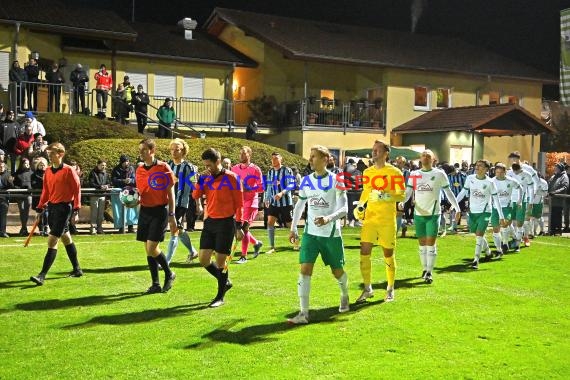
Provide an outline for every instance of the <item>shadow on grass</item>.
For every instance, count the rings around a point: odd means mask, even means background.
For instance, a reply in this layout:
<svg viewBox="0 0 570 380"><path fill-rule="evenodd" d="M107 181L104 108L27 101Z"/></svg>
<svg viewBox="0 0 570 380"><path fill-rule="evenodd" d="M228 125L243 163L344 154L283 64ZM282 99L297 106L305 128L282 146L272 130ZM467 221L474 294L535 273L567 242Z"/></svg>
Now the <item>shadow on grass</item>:
<svg viewBox="0 0 570 380"><path fill-rule="evenodd" d="M162 309L151 309L135 312L113 315L105 315L94 317L84 322L71 325L63 326L62 329L76 329L87 328L102 324L111 325L123 325L149 322L185 314L189 312L205 309L208 307L208 303L195 303L197 304L186 305L182 305L174 307Z"/></svg>
<svg viewBox="0 0 570 380"><path fill-rule="evenodd" d="M78 298L65 299L61 300L59 299L43 300L24 303L15 304L14 308L18 310L32 311L45 310L53 310L84 306L91 306L110 303L138 297L144 295L144 293L138 292L131 292L127 293L108 295L90 296Z"/></svg>
<svg viewBox="0 0 570 380"><path fill-rule="evenodd" d="M93 273L98 274L113 273L134 272L148 270L148 265L144 265L122 266L109 267L101 268L90 268L82 269L84 273Z"/></svg>
<svg viewBox="0 0 570 380"><path fill-rule="evenodd" d="M33 283L28 279L24 280L19 280L3 282L0 283L0 289L20 288L22 290L34 288L39 287L34 283ZM47 281L59 280L61 279L68 278L67 274L66 276L54 277L49 277L45 280Z"/></svg>
<svg viewBox="0 0 570 380"><path fill-rule="evenodd" d="M418 278L414 278L396 279L394 286L395 289L410 288L425 284L421 277L416 277ZM387 281L372 284L372 288L376 290L385 290L387 287ZM360 289L364 289L364 284L360 282L359 287Z"/></svg>
<svg viewBox="0 0 570 380"><path fill-rule="evenodd" d="M444 267L438 267L434 268L434 272L439 273L453 272L457 273L468 272L476 272L477 270L472 269L471 266L473 259L469 258L462 259L462 263L452 264L448 266ZM484 266L490 264L502 261L501 259L487 259L483 257L480 259L479 266L480 270L482 265Z"/></svg>
<svg viewBox="0 0 570 380"><path fill-rule="evenodd" d="M242 345L246 345L272 341L277 341L276 335L282 334L293 329L305 327L308 325L291 325L287 323L286 319L278 322L256 325L247 326L236 331L232 331L236 325L246 321L246 319L235 319L201 336L201 341L185 346L184 349L205 349L219 343L226 343ZM337 306L321 309L311 310L310 315L310 323L308 326L319 323L338 323L346 321L343 317L348 316L352 312L356 312L365 308L385 302L382 300L351 305L351 312L347 313L339 314ZM297 312L293 312L284 316L288 318L295 316Z"/></svg>

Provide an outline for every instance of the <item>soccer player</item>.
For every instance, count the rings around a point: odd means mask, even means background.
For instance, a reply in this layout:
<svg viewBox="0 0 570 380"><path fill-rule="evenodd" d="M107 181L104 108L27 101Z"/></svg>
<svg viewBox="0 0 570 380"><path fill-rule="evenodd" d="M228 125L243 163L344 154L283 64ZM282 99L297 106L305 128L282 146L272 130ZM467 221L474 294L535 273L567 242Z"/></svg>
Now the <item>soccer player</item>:
<svg viewBox="0 0 570 380"><path fill-rule="evenodd" d="M175 209L175 192L174 188L176 179L168 163L155 159L156 144L153 139L145 138L139 144L139 153L142 160L136 169L135 178L140 197L140 212L136 240L144 243L147 257L147 261L153 284L145 292L149 294L161 292L166 292L170 290L176 277L175 273L170 269L169 264L164 254L159 248L159 243L164 241L166 228L169 224L172 235L177 232L177 227ZM164 284L161 289L159 278L159 264L163 269L165 276Z"/></svg>
<svg viewBox="0 0 570 380"><path fill-rule="evenodd" d="M482 251L486 252L486 259L491 259L491 252L488 244L485 238L485 234L491 215L491 197L493 200L493 204L496 205L500 224L504 224L504 217L497 195L497 190L494 184L486 174L491 164L485 160L478 160L475 164L475 174L468 175L463 189L457 197L458 204L469 191L469 231L476 234L476 242L474 259L471 265L472 269L478 269L480 256Z"/></svg>
<svg viewBox="0 0 570 380"><path fill-rule="evenodd" d="M40 273L36 276L31 276L30 280L39 286L43 285L48 272L56 258L58 244L61 237L73 269L68 277L79 277L84 276L78 261L76 248L69 231L69 225L77 222L81 204L80 181L76 171L62 161L66 151L64 146L60 143L52 143L46 149L51 165L45 172L42 191L36 210L38 212L35 218L40 219L44 211L48 213L48 223L50 230L48 238L48 247Z"/></svg>
<svg viewBox="0 0 570 380"><path fill-rule="evenodd" d="M268 214L267 224L269 229L267 229L270 248L265 254L270 254L275 252L275 223L278 218L289 228L291 226L293 207L291 192L294 188L294 177L290 168L282 165L282 156L277 152L272 152L272 168L269 169L266 179L264 198L265 207Z"/></svg>
<svg viewBox="0 0 570 380"><path fill-rule="evenodd" d="M287 320L291 324L307 324L309 320L309 298L313 268L319 252L325 265L330 266L332 273L337 280L341 291L339 311L341 313L349 311L349 303L347 275L343 268L345 262L340 221L347 214L348 208L345 188L336 179L336 174L327 170L330 154L326 146L316 145L311 148L309 162L315 172L303 178L299 187L299 199L294 209L290 235L290 241L298 240L298 234L297 225L308 202L308 209L304 233L299 254L300 270L298 282L298 293L300 301L300 311L298 315Z"/></svg>
<svg viewBox="0 0 570 380"><path fill-rule="evenodd" d="M522 170L530 174L532 183L528 184L526 190L528 208L528 212L526 210L523 214L523 239L526 247L530 247L529 235L531 235L532 230L530 222L534 199L534 194L538 189L540 182L537 171L530 165L521 161L521 156L518 150L510 153L508 157L512 165L513 164L519 164ZM524 186L524 183L520 183Z"/></svg>
<svg viewBox="0 0 570 380"><path fill-rule="evenodd" d="M521 183L521 191L525 193L522 203L519 207L515 201L518 196L518 192L514 190L512 198L512 208L513 206L512 215L516 221L515 232L515 239L516 243L515 248L515 252L520 252L520 244L524 237L525 246L530 246L528 239L528 234L525 238L525 223L528 228L530 228L530 215L532 207L529 202L534 200L534 191L532 174L526 170L522 169L521 165L517 163L513 163L510 170L507 171L507 175L516 179Z"/></svg>
<svg viewBox="0 0 570 380"><path fill-rule="evenodd" d="M415 195L415 202L414 223L416 227L416 235L418 239L420 260L423 269L422 278L429 284L433 282L433 277L432 273L434 268L437 254L436 240L440 223L441 211L440 196L442 189L454 209L459 211L459 206L455 197L449 187L449 181L447 175L443 170L433 167L434 153L428 149L422 152L420 157L421 169L412 172L408 179L406 187L406 197L404 201L398 205L398 208L403 210L404 205L411 196Z"/></svg>
<svg viewBox="0 0 570 380"><path fill-rule="evenodd" d="M396 203L405 199L405 185L403 175L401 171L387 162L390 150L390 146L376 139L372 148L372 157L374 164L365 170L363 174L363 190L357 207L354 212L357 220L365 219L361 231L360 267L364 285L364 290L356 302L362 302L375 295L371 285L371 254L374 243L378 243L383 250L387 282L385 301L389 302L394 300L394 289L396 265L394 248L396 244ZM365 214L363 205L367 205Z"/></svg>
<svg viewBox="0 0 570 380"><path fill-rule="evenodd" d="M262 173L260 168L251 162L251 158L252 152L251 148L247 146L243 146L240 150L240 163L233 166L231 171L237 175L241 183L243 195L243 222L242 229L244 233L244 237L241 242L241 256L237 263L242 264L247 262L247 257L248 245L252 242L254 249L254 259L258 256L263 243L255 238L249 229L250 225L254 222L258 212L259 199L258 194L263 192Z"/></svg>
<svg viewBox="0 0 570 380"><path fill-rule="evenodd" d="M534 201L532 207L531 215L532 233L533 236L545 235L544 220L542 216L544 200L548 193L548 185L547 181L543 178L541 174L538 174L539 178L539 184L537 190L534 195ZM537 233L537 227L540 227L540 233Z"/></svg>
<svg viewBox="0 0 570 380"><path fill-rule="evenodd" d="M171 235L166 256L168 263L170 263L176 251L179 239L188 250L190 262L199 255L192 245L189 235L183 228L183 218L187 213L191 196L192 190L197 182L197 174L192 166L185 159L189 149L188 143L181 139L177 138L172 140L169 146L171 154L171 159L168 163L173 172L176 179L175 192L176 196L175 211L175 215L177 226L177 231L173 232L171 230ZM192 202L193 206L196 203Z"/></svg>
<svg viewBox="0 0 570 380"><path fill-rule="evenodd" d="M220 153L212 148L204 151L201 156L206 170L200 176L197 187L193 191L192 195L194 199L198 199L206 195L206 216L200 240L199 259L201 264L217 281L218 286L217 293L209 306L215 308L223 305L225 293L232 287L229 277L228 269L226 264L227 256L231 254L231 248L234 236L239 242L243 237L242 225L243 199L241 188L236 175L232 172L222 167ZM214 253L216 262L210 261Z"/></svg>
<svg viewBox="0 0 570 380"><path fill-rule="evenodd" d="M493 208L491 218L491 224L493 228L493 238L497 252L496 254L498 258L507 253L509 248L508 244L510 233L513 227L511 223L512 217L512 212L513 208L511 202L514 190L519 190L515 192L518 196L516 203L517 207L521 206L524 192L519 181L513 177L506 176L506 166L500 162L495 165L495 176L491 180L495 185L497 189L497 194L499 205ZM499 219L498 208L501 208L505 221L504 225L500 224Z"/></svg>

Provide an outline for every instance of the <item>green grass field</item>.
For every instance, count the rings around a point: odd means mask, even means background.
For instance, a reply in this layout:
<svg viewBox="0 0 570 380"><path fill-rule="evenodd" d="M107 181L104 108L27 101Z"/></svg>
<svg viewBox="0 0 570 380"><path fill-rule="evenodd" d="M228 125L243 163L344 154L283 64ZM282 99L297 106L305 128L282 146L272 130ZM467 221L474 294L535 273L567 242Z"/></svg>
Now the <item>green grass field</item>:
<svg viewBox="0 0 570 380"><path fill-rule="evenodd" d="M439 254L433 284L425 285L419 277L421 272L415 239L399 239L397 253L396 302L384 304L385 273L378 249L373 252L373 280L377 296L364 305L351 305L351 312L338 315L339 289L328 268L316 263L311 296L311 324L289 327L284 321L298 312L296 283L298 272L297 253L291 250L283 228L276 231L281 251L272 255L262 255L244 265L230 265L230 275L235 287L226 295L226 305L215 310L206 307L215 294L215 280L197 264L184 264L186 253L181 245L172 265L178 276L173 289L167 294L141 295L150 283L142 244L134 241L134 235L76 236L84 278L65 278L71 267L62 246L44 287L35 287L27 278L39 271L46 247L45 239L37 236L26 250L16 238L3 240L0 274L0 379L65 378L127 378L172 379L195 378L293 379L304 378L398 379L437 378L549 378L568 378L570 371L570 283L568 238L539 237L519 254L509 254L501 260L481 264L478 272L465 267L473 256L474 237L470 235L448 236L439 240ZM358 228L344 229L351 300L356 299L360 293ZM254 229L254 234L266 242L266 232ZM199 232L194 232L193 241L198 242Z"/></svg>

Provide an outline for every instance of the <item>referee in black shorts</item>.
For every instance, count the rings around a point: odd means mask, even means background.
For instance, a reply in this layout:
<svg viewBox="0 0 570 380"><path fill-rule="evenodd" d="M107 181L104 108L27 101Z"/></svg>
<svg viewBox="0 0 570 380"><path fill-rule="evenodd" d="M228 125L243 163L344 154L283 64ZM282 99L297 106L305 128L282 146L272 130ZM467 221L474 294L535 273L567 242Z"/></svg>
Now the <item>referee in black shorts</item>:
<svg viewBox="0 0 570 380"><path fill-rule="evenodd" d="M68 165L64 164L65 148L61 143L52 143L46 149L52 166L45 171L42 192L36 210L38 212L36 218L41 218L43 212L47 212L50 231L48 238L48 247L41 271L38 275L30 277L30 280L39 286L43 285L48 272L56 258L58 244L61 237L73 269L69 277L81 277L83 273L78 262L76 247L69 232L69 225L77 223L79 210L81 206L80 181L76 171Z"/></svg>

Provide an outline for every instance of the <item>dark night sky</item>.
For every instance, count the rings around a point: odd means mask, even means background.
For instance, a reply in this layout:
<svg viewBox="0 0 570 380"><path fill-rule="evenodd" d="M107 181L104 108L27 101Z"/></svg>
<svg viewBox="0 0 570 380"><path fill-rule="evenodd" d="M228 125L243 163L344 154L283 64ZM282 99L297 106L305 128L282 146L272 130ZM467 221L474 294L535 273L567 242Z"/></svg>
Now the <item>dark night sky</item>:
<svg viewBox="0 0 570 380"><path fill-rule="evenodd" d="M416 33L453 36L483 47L550 73L557 74L559 65L559 11L570 7L570 0L417 0L423 3L423 11L417 25ZM330 0L320 1L298 0L214 0L206 1L172 0L163 1L149 0L134 0L136 21L167 23L174 23L183 17L190 17L203 24L215 6L295 17L350 24L358 24L393 30L411 31L411 5L414 0ZM133 0L74 0L92 5L97 4L113 9L125 19L130 20Z"/></svg>

